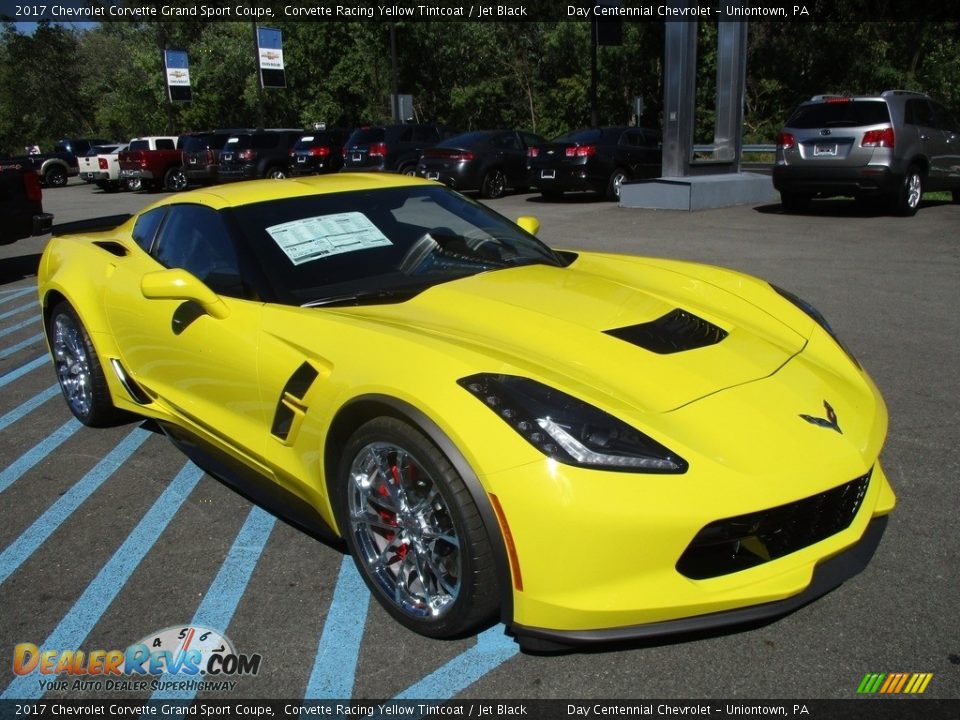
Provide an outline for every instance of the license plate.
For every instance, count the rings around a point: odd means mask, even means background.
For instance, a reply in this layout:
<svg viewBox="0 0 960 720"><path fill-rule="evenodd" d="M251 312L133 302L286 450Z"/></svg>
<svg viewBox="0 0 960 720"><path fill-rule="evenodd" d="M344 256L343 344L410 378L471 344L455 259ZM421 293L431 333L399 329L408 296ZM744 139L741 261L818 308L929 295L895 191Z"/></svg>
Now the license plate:
<svg viewBox="0 0 960 720"><path fill-rule="evenodd" d="M191 165L195 165L197 163L197 159L193 157L191 157L190 159L189 157L189 162Z"/></svg>
<svg viewBox="0 0 960 720"><path fill-rule="evenodd" d="M298 156L297 159L297 163L302 164L306 162L306 157L304 156Z"/></svg>
<svg viewBox="0 0 960 720"><path fill-rule="evenodd" d="M439 172L427 172L426 174L426 178L432 180L438 180L439 178Z"/></svg>
<svg viewBox="0 0 960 720"><path fill-rule="evenodd" d="M541 179L555 179L556 175L556 169L550 169L548 170L542 170L540 175Z"/></svg>
<svg viewBox="0 0 960 720"><path fill-rule="evenodd" d="M814 148L814 156L837 156L837 144L817 144Z"/></svg>
<svg viewBox="0 0 960 720"><path fill-rule="evenodd" d="M221 160L224 161L228 161L232 160L232 153L223 153L221 156Z"/></svg>
<svg viewBox="0 0 960 720"><path fill-rule="evenodd" d="M350 159L354 162L361 162L363 158L362 154L360 153L353 153Z"/></svg>
<svg viewBox="0 0 960 720"><path fill-rule="evenodd" d="M85 177L88 179L92 179L94 175L92 172L87 172L86 174L85 172Z"/></svg>

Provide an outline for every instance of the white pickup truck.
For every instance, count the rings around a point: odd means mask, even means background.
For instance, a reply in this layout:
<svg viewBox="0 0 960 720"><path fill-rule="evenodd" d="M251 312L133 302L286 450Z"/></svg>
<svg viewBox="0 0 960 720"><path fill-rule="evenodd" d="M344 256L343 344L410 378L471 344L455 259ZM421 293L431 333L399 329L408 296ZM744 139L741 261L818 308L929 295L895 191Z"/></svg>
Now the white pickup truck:
<svg viewBox="0 0 960 720"><path fill-rule="evenodd" d="M124 145L111 146L109 150L95 155L88 155L78 158L79 175L85 182L93 183L106 192L114 192L121 189L126 189L127 183L120 180L120 168L117 154L126 150L129 145Z"/></svg>

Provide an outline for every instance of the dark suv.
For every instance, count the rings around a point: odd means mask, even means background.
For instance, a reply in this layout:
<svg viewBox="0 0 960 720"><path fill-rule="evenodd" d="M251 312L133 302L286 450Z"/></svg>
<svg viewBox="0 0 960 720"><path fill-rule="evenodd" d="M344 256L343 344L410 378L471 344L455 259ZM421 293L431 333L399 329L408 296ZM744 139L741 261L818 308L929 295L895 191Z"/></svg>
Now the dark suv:
<svg viewBox="0 0 960 720"><path fill-rule="evenodd" d="M183 146L183 174L188 182L206 184L213 183L218 180L218 167L220 160L220 152L230 138L242 133L251 133L255 131L250 128L239 129L221 129L205 132L193 133L186 137Z"/></svg>
<svg viewBox="0 0 960 720"><path fill-rule="evenodd" d="M389 171L409 175L415 175L417 163L423 151L434 146L442 140L458 135L457 130L434 124L402 124L396 125L362 127L352 133L343 148L344 169L349 171L368 170Z"/></svg>
<svg viewBox="0 0 960 720"><path fill-rule="evenodd" d="M221 150L218 168L218 178L222 181L267 178L283 178L287 176L290 150L305 133L303 129L270 129L236 134L229 137Z"/></svg>
<svg viewBox="0 0 960 720"><path fill-rule="evenodd" d="M657 130L635 127L603 127L581 129L557 138L550 142L530 147L528 153L531 172L530 181L545 197L557 197L567 190L591 190L605 195L609 199L618 201L622 182L629 180L658 177L661 173L661 136Z"/></svg>
<svg viewBox="0 0 960 720"><path fill-rule="evenodd" d="M861 200L874 199L887 204L901 215L915 215L924 191L951 190L955 202L960 201L960 125L943 106L921 93L893 90L874 96L815 96L795 109L777 138L777 152L773 175L774 186L780 192L782 205L786 211L802 211L813 197L851 196Z"/></svg>
<svg viewBox="0 0 960 720"><path fill-rule="evenodd" d="M336 172L343 166L342 148L350 130L335 128L309 132L301 137L290 151L289 166L290 174L295 176Z"/></svg>

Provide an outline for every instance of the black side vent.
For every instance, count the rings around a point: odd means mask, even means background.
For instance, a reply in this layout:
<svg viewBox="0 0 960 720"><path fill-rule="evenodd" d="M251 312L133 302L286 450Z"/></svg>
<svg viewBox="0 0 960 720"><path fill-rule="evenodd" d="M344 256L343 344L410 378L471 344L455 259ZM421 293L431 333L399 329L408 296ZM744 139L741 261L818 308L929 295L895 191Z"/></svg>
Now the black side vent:
<svg viewBox="0 0 960 720"><path fill-rule="evenodd" d="M272 426L271 433L278 438L288 444L292 441L306 408L303 400L319 373L310 363L304 362L291 376L284 388L278 401Z"/></svg>
<svg viewBox="0 0 960 720"><path fill-rule="evenodd" d="M125 257L128 253L127 249L120 243L113 241L96 241L92 243L118 257Z"/></svg>
<svg viewBox="0 0 960 720"><path fill-rule="evenodd" d="M794 502L762 511L712 522L700 531L682 555L676 566L680 573L692 579L705 579L740 571L784 556L823 540L849 527L860 508L868 487L872 471L863 476L831 490Z"/></svg>
<svg viewBox="0 0 960 720"><path fill-rule="evenodd" d="M676 309L654 321L605 331L605 333L658 354L670 354L704 347L719 343L728 335L726 331L701 318L681 309Z"/></svg>

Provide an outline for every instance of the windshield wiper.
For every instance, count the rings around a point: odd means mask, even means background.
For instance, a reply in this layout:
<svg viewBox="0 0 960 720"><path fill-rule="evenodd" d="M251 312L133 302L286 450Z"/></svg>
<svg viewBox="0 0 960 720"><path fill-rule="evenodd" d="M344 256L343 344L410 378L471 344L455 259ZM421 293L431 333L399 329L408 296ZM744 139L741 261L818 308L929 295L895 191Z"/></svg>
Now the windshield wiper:
<svg viewBox="0 0 960 720"><path fill-rule="evenodd" d="M400 302L411 299L427 288L423 286L412 286L414 287L382 288L359 290L324 297L304 303L300 307L325 307L343 305L352 305L375 304L393 302Z"/></svg>

